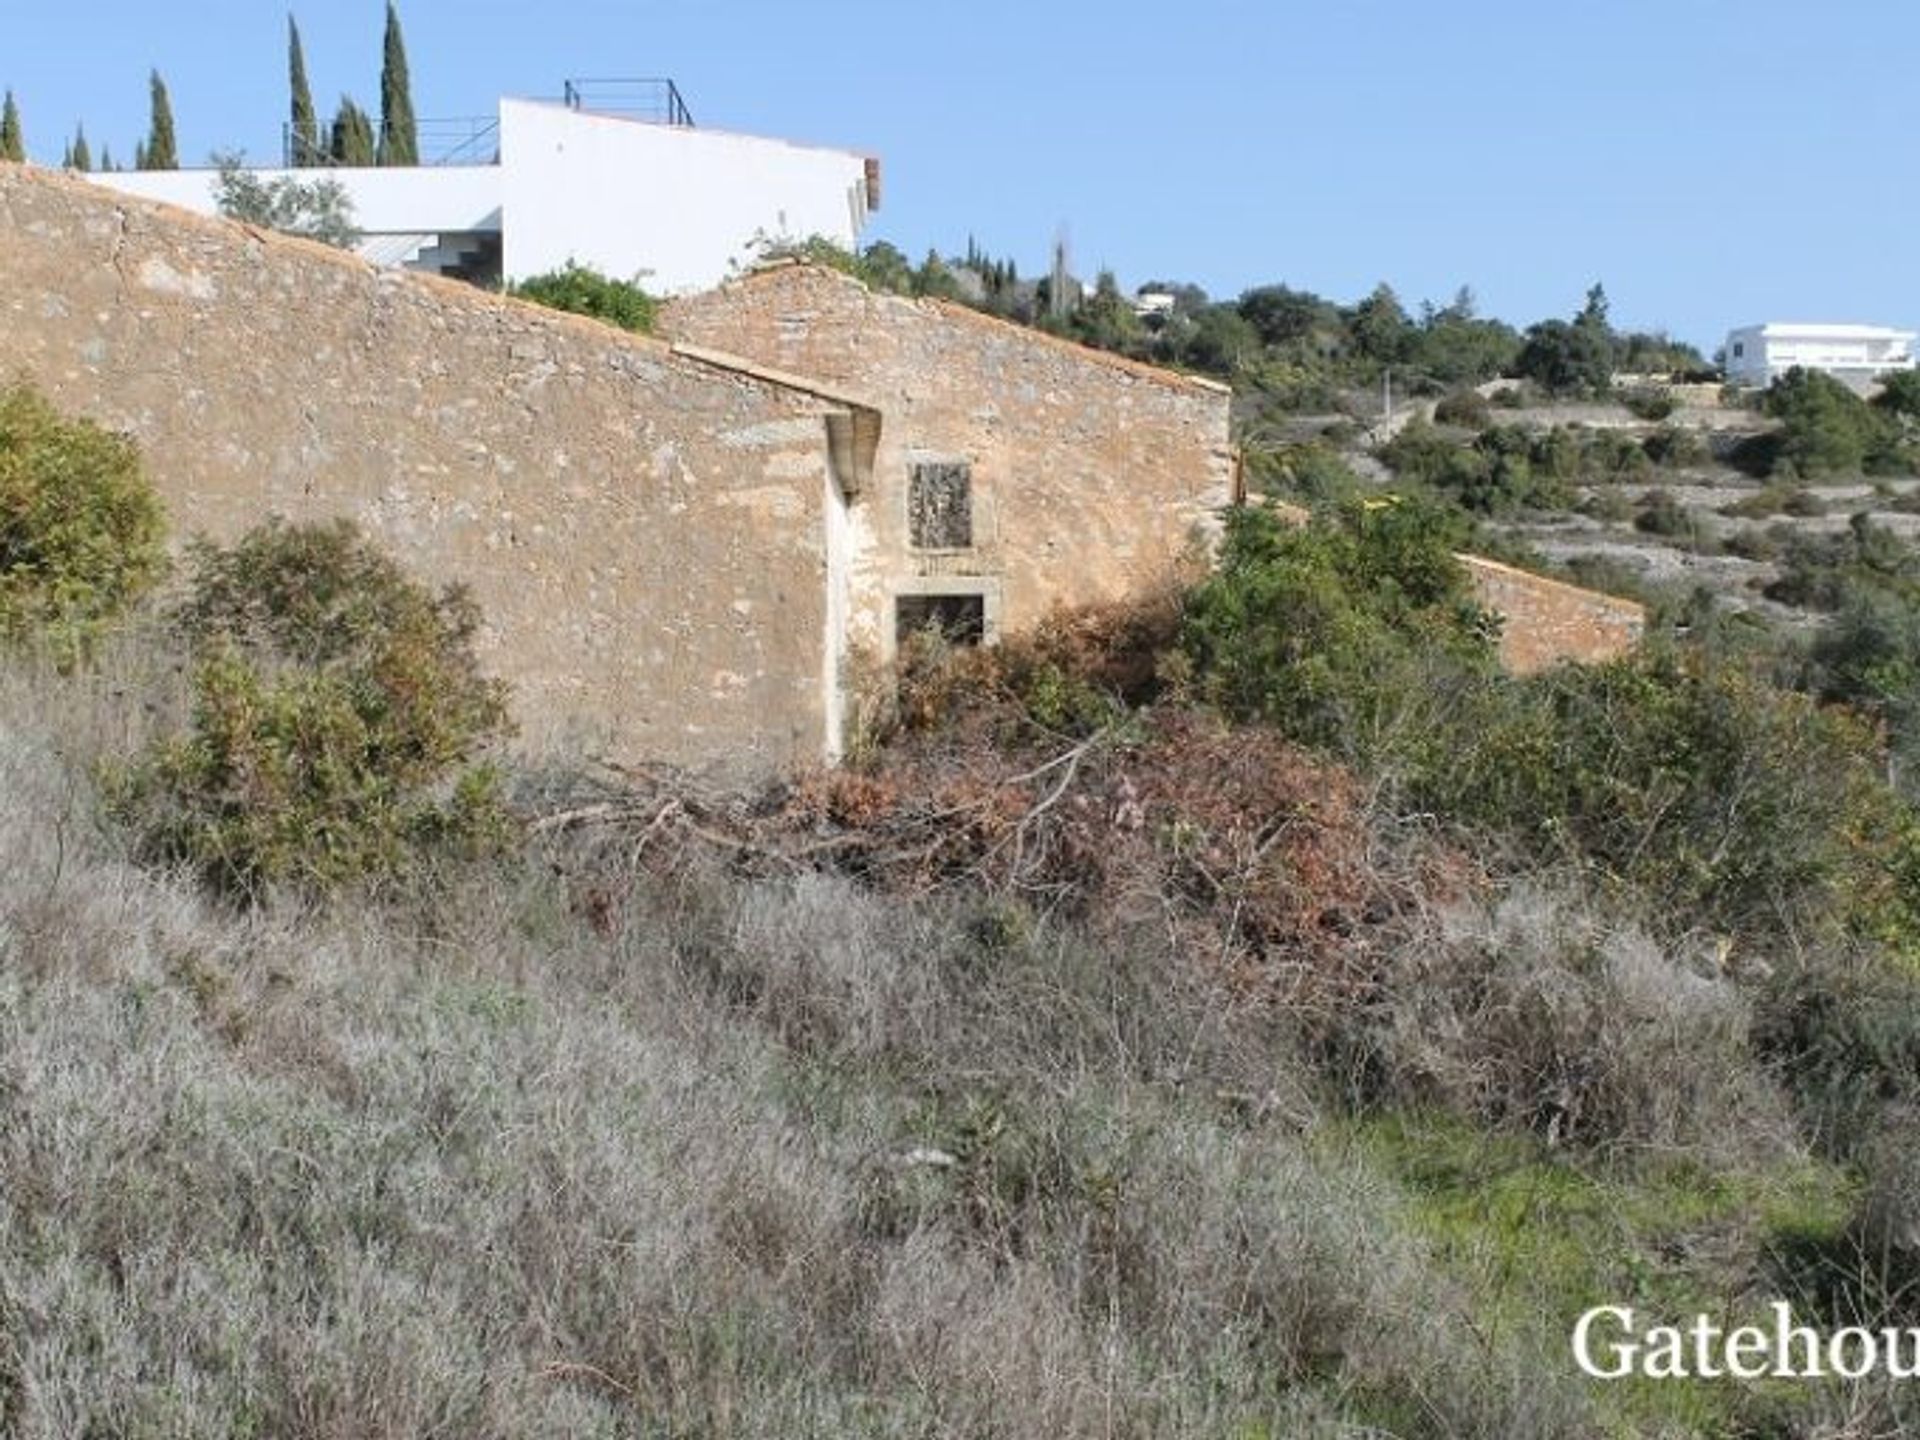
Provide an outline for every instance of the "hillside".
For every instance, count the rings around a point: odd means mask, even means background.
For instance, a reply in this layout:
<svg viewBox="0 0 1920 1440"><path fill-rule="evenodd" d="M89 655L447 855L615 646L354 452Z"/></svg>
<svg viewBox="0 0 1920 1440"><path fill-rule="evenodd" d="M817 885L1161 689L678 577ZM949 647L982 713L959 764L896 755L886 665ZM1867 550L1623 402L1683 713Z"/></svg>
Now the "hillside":
<svg viewBox="0 0 1920 1440"><path fill-rule="evenodd" d="M195 556L157 597L11 575L0 609L0 1015L0 1429L10 1434L923 1436L1865 1434L1913 1423L1905 1391L1877 1383L1589 1382L1570 1364L1570 1330L1596 1304L1745 1321L1782 1297L1816 1325L1910 1314L1913 1122L1920 1063L1901 801L1877 781L1864 732L1742 674L1672 653L1518 680L1503 674L1438 517L1401 505L1289 529L1254 511L1234 522L1215 578L1121 614L1062 615L1043 635L991 651L921 652L867 718L858 763L750 793L508 744L458 595L426 592L348 528L271 527ZM0 435L14 481L62 486L104 464L100 504L69 508L144 545L129 449L14 397ZM108 551L39 541L71 578ZM48 443L89 464L45 470Z"/></svg>
<svg viewBox="0 0 1920 1440"><path fill-rule="evenodd" d="M1365 1008L1305 1020L1146 932L1046 919L966 886L904 901L832 873L747 879L681 840L632 879L613 918L579 903L577 848L445 874L402 903L227 913L175 879L132 868L102 822L85 775L92 755L128 741L124 696L157 682L125 658L91 678L61 679L14 662L0 681L0 841L7 1220L0 1232L0 1414L9 1433L479 1435L674 1433L872 1435L1351 1434L1577 1435L1683 1421L1711 1433L1770 1407L1729 1388L1609 1390L1567 1378L1564 1326L1596 1296L1737 1311L1792 1280L1796 1254L1843 1234L1856 1184L1806 1153L1767 1067L1748 1055L1756 998L1546 881L1412 917L1375 956L1393 979ZM1496 1117L1576 1073L1593 1066L1575 1150ZM1388 1063L1400 1076L1362 1108L1342 1099L1346 1066ZM1874 1396L1820 1392L1789 1413L1813 1417L1880 1412ZM1470 969L1477 997L1441 977Z"/></svg>
<svg viewBox="0 0 1920 1440"><path fill-rule="evenodd" d="M1785 485L1909 463L1909 413L1799 382L1694 444L1644 399L1447 396L1393 437L1312 432L1249 457L1254 480L1308 508L1234 507L1206 564L969 645L936 626L903 632L893 664L846 667L845 763L694 773L579 742L565 651L536 644L509 671L490 605L519 606L581 646L565 539L532 534L554 563L492 564L493 548L411 544L410 479L358 523L311 496L297 445L270 481L289 517L241 513L188 544L209 472L246 487L254 454L152 418L120 434L18 382L0 393L0 909L0 1432L8 1435L1077 1437L1366 1435L1830 1437L1907 1433L1920 1419L1894 1379L1587 1374L1573 1349L1583 1316L1630 1309L1641 1326L1764 1324L1782 1307L1819 1331L1920 1325L1914 1137L1920 1108L1920 819L1907 760L1920 751L1911 549L1866 520L1825 548L1785 547L1770 603L1824 616L1800 650L1664 599L1647 645L1599 664L1514 667L1463 550L1543 545L1569 512L1609 526L1631 488L1635 535L1666 543L1689 525L1667 486L1784 499ZM477 355L577 355L567 414L622 417L633 387L733 484L775 477L825 501L834 437L857 440L859 404L592 325L458 297ZM342 336L432 324L433 298L326 256L311 271L359 298ZM459 411L368 391L329 432L458 443ZM742 574L761 560L784 491L756 487L710 540ZM310 266L193 228L233 287ZM567 500L636 524L608 423L600 477ZM718 662L697 644L627 659L673 704L684 675ZM750 739L770 723L747 689L710 696ZM116 345L164 343L117 289ZM538 489L561 461L522 449L513 483ZM729 640L749 654L768 628L729 604ZM788 534L797 586L826 552Z"/></svg>

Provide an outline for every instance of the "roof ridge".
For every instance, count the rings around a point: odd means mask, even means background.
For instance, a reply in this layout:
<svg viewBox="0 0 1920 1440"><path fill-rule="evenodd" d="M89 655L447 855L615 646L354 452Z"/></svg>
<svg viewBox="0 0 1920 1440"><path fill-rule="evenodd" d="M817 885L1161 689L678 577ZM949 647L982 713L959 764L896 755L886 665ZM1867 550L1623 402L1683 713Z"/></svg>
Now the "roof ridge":
<svg viewBox="0 0 1920 1440"><path fill-rule="evenodd" d="M25 163L0 162L0 186L15 182L65 191L111 209L140 209L168 224L228 238L243 236L269 250L351 271L376 286L409 285L477 311L534 320L557 331L571 331L615 346L659 358L676 358L740 374L757 382L856 409L876 410L870 401L836 391L816 380L765 367L720 351L680 345L665 337L631 331L595 318L546 306L505 292L492 291L450 277L380 266L350 250L223 216L212 216L157 198L129 193L66 171Z"/></svg>
<svg viewBox="0 0 1920 1440"><path fill-rule="evenodd" d="M1140 361L977 309L960 302L933 297L903 295L875 288L836 266L799 255L775 256L725 281L722 290L798 270L829 277L883 301L902 304L987 327L999 328L1028 341L1075 356L1085 361L1172 387L1190 388L1230 396L1233 387L1214 379Z"/></svg>

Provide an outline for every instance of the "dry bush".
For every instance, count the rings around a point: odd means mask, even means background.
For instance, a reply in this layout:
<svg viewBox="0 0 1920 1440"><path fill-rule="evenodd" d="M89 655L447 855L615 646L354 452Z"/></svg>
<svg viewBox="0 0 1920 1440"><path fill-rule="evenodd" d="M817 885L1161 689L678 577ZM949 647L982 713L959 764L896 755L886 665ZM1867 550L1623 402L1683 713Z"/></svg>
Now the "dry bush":
<svg viewBox="0 0 1920 1440"><path fill-rule="evenodd" d="M1427 940L1399 950L1355 1042L1366 1050L1376 1085L1395 1102L1431 1100L1482 1122L1528 1130L1554 1142L1625 1154L1647 1152L1732 1162L1779 1158L1795 1145L1790 1109L1753 1054L1750 1003L1733 980L1704 964L1684 964L1637 929L1611 926L1565 895L1526 887L1491 908L1456 908Z"/></svg>
<svg viewBox="0 0 1920 1440"><path fill-rule="evenodd" d="M870 772L821 774L796 792L779 821L805 833L836 826L850 834L841 862L882 888L912 893L960 878L1075 918L1098 917L1124 927L1148 925L1216 957L1260 961L1287 951L1310 961L1327 959L1402 910L1410 897L1377 871L1361 793L1350 776L1263 732L1236 732L1191 711L1165 710L1139 720L1131 733L1105 731L1052 753L953 736L896 750Z"/></svg>
<svg viewBox="0 0 1920 1440"><path fill-rule="evenodd" d="M955 647L933 632L912 636L893 671L870 677L861 747L866 756L898 742L903 734L923 734L967 723L974 729L989 728L1017 741L1035 734L1084 734L1122 718L1130 708L1158 700L1185 668L1177 650L1187 591L1174 577L1121 602L1056 607L1031 631L1007 637L992 647Z"/></svg>
<svg viewBox="0 0 1920 1440"><path fill-rule="evenodd" d="M895 712L859 767L807 774L756 798L703 788L666 768L565 775L526 801L546 834L587 834L579 903L606 927L641 873L675 869L692 850L747 874L841 873L887 895L917 896L964 890L1007 903L1012 923L1036 914L1082 923L1101 936L1158 936L1169 949L1267 995L1309 1005L1316 987L1362 985L1384 947L1423 903L1468 892L1477 880L1465 858L1382 822L1369 793L1350 772L1258 727L1235 728L1165 691L1162 656L1179 632L1179 596L1170 589L1132 605L1061 612L1036 634L992 648L915 650L894 680Z"/></svg>
<svg viewBox="0 0 1920 1440"><path fill-rule="evenodd" d="M1844 1161L1872 1160L1892 1115L1911 1125L1920 1108L1920 977L1909 962L1889 959L1868 946L1835 944L1790 953L1757 994L1755 1035L1763 1060L1780 1073L1798 1105L1803 1127L1823 1153Z"/></svg>
<svg viewBox="0 0 1920 1440"><path fill-rule="evenodd" d="M1297 1005L1315 1004L1315 990L1360 985L1411 915L1431 897L1462 894L1476 882L1466 861L1416 836L1394 835L1375 822L1365 792L1350 774L1261 729L1234 730L1197 711L1168 705L1072 740L1034 729L1023 713L985 700L956 724L898 740L864 769L814 773L754 803L697 787L676 773L625 771L607 780L571 776L565 796L542 799L547 831L598 830L597 859L580 870L581 905L607 922L640 873L681 865L689 846L748 873L783 875L833 871L888 895L919 896L963 890L1004 900L1012 917L1041 914L1085 924L1101 935L1148 935L1219 975Z"/></svg>
<svg viewBox="0 0 1920 1440"><path fill-rule="evenodd" d="M1152 944L1125 946L988 901L876 891L828 874L731 874L708 847L680 847L673 865L643 863L620 911L596 927L543 859L458 872L412 906L233 912L117 858L93 799L41 728L46 717L115 699L86 689L56 704L14 671L0 678L0 1071L0 1432L28 1437L82 1434L1136 1437L1326 1427L1390 1400L1427 1432L1579 1434L1578 1412L1554 1384L1524 1391L1513 1354L1463 1350L1450 1294L1396 1215L1394 1191L1361 1163L1313 1144L1314 1111L1269 1013Z"/></svg>
<svg viewBox="0 0 1920 1440"><path fill-rule="evenodd" d="M1913 1144L1920 1131L1920 1114L1891 1106L1880 1118L1880 1131L1864 1149L1863 1185L1850 1223L1837 1248L1838 1256L1828 1256L1822 1270L1829 1308L1837 1313L1836 1324L1912 1326L1920 1316L1920 1157Z"/></svg>

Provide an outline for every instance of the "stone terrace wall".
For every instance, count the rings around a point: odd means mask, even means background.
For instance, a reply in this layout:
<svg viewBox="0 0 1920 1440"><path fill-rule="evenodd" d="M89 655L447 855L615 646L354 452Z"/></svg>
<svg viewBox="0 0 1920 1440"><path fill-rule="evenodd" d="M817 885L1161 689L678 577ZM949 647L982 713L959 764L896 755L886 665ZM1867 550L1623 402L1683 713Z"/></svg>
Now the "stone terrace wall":
<svg viewBox="0 0 1920 1440"><path fill-rule="evenodd" d="M661 323L666 334L848 387L884 415L871 490L853 508L851 632L855 644L885 655L891 644L892 597L984 577L996 627L1012 633L1039 624L1056 604L1113 600L1168 577L1200 540L1210 541L1234 496L1235 462L1229 439L1230 392L1216 384L1128 362L955 306L874 293L837 271L811 264L777 265L667 307ZM914 459L966 458L972 466L974 548L966 552L914 552L908 539L907 471Z"/></svg>
<svg viewBox="0 0 1920 1440"><path fill-rule="evenodd" d="M1633 650L1644 636L1646 613L1641 604L1528 572L1483 557L1462 553L1455 555L1467 572L1477 604L1503 618L1499 656L1504 667L1512 674L1533 674L1563 662L1596 663L1616 658ZM1306 508L1275 500L1267 506L1288 525L1307 525L1312 515Z"/></svg>
<svg viewBox="0 0 1920 1440"><path fill-rule="evenodd" d="M829 479L826 402L593 324L442 282L378 271L334 251L123 197L47 171L0 166L0 380L24 375L62 406L136 437L166 501L175 533L227 538L274 513L300 520L342 515L356 519L423 579L467 582L486 613L484 662L513 684L526 740L606 744L617 755L757 768L822 754L825 599L823 517Z"/></svg>
<svg viewBox="0 0 1920 1440"><path fill-rule="evenodd" d="M1637 603L1526 572L1482 557L1461 554L1474 586L1478 603L1504 617L1500 646L1502 663L1513 674L1532 674L1562 662L1595 663L1613 659L1631 651L1644 635L1646 610Z"/></svg>

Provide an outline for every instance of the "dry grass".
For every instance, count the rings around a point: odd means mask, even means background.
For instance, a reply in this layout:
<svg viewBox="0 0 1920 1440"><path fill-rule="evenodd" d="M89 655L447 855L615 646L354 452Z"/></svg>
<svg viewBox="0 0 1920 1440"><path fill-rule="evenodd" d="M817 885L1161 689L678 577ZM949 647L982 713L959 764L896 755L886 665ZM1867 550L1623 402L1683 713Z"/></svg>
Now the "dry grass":
<svg viewBox="0 0 1920 1440"><path fill-rule="evenodd" d="M1580 904L1571 892L1522 884L1494 906L1444 911L1424 942L1401 947L1360 1039L1379 1074L1375 1080L1397 1104L1420 1097L1483 1123L1532 1131L1549 1141L1623 1158L1651 1155L1733 1166L1791 1159L1800 1151L1789 1101L1753 1053L1751 1001L1709 946L1689 961L1665 950L1636 927L1611 924Z"/></svg>
<svg viewBox="0 0 1920 1440"><path fill-rule="evenodd" d="M1570 1378L1561 1335L1477 1310L1505 1287L1501 1248L1474 1232L1437 1245L1434 1196L1399 1190L1379 1147L1346 1143L1372 1112L1430 1105L1552 1158L1626 1177L1640 1160L1752 1171L1798 1155L1794 1113L1751 1048L1751 987L1593 914L1565 887L1434 910L1352 801L1294 766L1211 764L1223 784L1193 791L1144 737L1081 762L1089 809L1064 811L1038 852L1060 874L1125 788L1154 820L1088 871L1091 902L1070 905L963 850L965 883L911 884L879 867L763 863L746 809L651 826L657 807L628 797L639 827L555 829L526 857L441 873L379 903L220 909L185 882L135 868L98 815L88 771L178 717L179 686L164 649L135 642L77 677L14 662L0 676L0 1265L0 1435L981 1437L1591 1435L1620 1417ZM1364 912L1369 856L1393 867L1394 924L1248 929L1248 910L1290 917L1295 900L1204 847L1314 874ZM1899 1397L1823 1395L1778 1433L1858 1434ZM1179 852L1224 875L1228 925L1152 844L1189 810L1201 821ZM1889 1161L1860 1223L1887 1252L1910 1244L1901 1168ZM1191 924L1142 923L1104 883L1126 874L1176 886ZM1311 804L1316 823L1267 848L1246 820ZM925 829L897 770L880 828ZM789 845L817 795L800 789L769 821ZM1757 1217L1729 1285L1761 1284ZM1339 984L1249 984L1236 952L1267 975L1337 975ZM1206 736L1173 729L1173 745L1206 756Z"/></svg>
<svg viewBox="0 0 1920 1440"><path fill-rule="evenodd" d="M1396 1192L1363 1164L1317 1151L1313 1087L1272 1016L1153 946L1116 947L960 899L891 900L830 876L744 881L692 862L646 878L611 932L580 915L545 859L449 877L402 908L228 912L121 859L83 779L88 756L128 745L121 680L54 681L14 669L0 686L0 1168L0 1431L21 1435L665 1435L1108 1436L1341 1433L1355 1419L1388 1417L1406 1433L1579 1434L1579 1397L1526 1375L1522 1355L1485 1352L1451 1316L1457 1297L1398 1220Z"/></svg>

